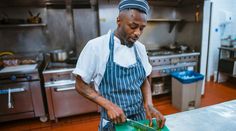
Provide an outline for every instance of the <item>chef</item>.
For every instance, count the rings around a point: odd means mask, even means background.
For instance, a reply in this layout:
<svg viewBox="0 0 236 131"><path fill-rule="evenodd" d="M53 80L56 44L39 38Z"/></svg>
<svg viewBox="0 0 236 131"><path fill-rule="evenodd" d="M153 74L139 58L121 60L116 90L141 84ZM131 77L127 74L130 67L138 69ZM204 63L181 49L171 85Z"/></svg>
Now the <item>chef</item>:
<svg viewBox="0 0 236 131"><path fill-rule="evenodd" d="M156 118L157 121L160 127L164 127L165 120L164 116L156 109L154 107L152 101L151 89L147 77L151 72L152 68L148 60L146 50L144 45L138 41L137 41L142 33L147 23L147 15L149 8L147 1L143 0L122 0L119 4L119 14L116 20L117 27L114 31L110 31L106 34L89 41L84 48L79 56L75 70L73 72L76 76L76 90L85 97L101 106L101 119L99 127L99 131L114 130L114 124L125 122L127 118L138 121L138 120L149 119L152 125L152 118ZM92 80L95 86L95 90L89 86Z"/></svg>

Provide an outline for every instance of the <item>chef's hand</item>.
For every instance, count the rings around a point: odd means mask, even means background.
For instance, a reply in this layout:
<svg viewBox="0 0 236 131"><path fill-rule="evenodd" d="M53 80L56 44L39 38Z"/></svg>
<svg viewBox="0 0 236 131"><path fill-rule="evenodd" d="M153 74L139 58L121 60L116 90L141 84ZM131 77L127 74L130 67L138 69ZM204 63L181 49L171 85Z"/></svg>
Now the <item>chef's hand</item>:
<svg viewBox="0 0 236 131"><path fill-rule="evenodd" d="M112 120L112 122L116 123L114 124L120 123L124 123L126 121L126 117L122 109L116 105L112 103L109 103L109 106L107 110L107 114L110 120Z"/></svg>
<svg viewBox="0 0 236 131"><path fill-rule="evenodd" d="M163 128L165 123L166 119L162 114L151 105L149 105L145 107L146 111L146 115L150 122L149 126L152 126L153 125L152 120L152 118L156 118L157 123L159 126L157 127L162 128Z"/></svg>

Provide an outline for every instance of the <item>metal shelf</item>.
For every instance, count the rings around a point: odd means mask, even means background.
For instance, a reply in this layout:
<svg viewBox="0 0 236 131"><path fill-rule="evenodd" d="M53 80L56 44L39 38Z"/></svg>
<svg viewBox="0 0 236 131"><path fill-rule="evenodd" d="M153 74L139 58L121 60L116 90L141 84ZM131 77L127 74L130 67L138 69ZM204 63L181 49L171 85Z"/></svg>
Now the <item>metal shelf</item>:
<svg viewBox="0 0 236 131"><path fill-rule="evenodd" d="M236 48L232 47L219 47L219 49L233 52L236 52Z"/></svg>
<svg viewBox="0 0 236 131"><path fill-rule="evenodd" d="M231 75L233 74L229 73L223 71L219 71L219 73L222 73L230 77L235 77L236 79L236 75Z"/></svg>
<svg viewBox="0 0 236 131"><path fill-rule="evenodd" d="M236 77L236 75L233 75L234 72L233 71L230 73L227 71L229 70L224 67L226 66L222 64L221 65L221 60L223 59L227 59L225 58L223 58L222 55L222 51L226 51L229 52L229 56L227 58L230 59L232 58L235 59L236 48L234 47L219 47L218 50L219 48L218 62L219 60L217 70L216 82L221 83L219 82L223 82L224 81L219 81L219 77L220 73L224 73L226 76L235 77ZM222 68L223 66L224 68Z"/></svg>
<svg viewBox="0 0 236 131"><path fill-rule="evenodd" d="M197 65L197 62L182 62L182 63L167 65L165 65L153 67L152 71L155 71L167 69L178 68L182 67L195 66Z"/></svg>
<svg viewBox="0 0 236 131"><path fill-rule="evenodd" d="M186 23L186 21L182 19L148 19L147 22L168 22L170 26L169 27L169 32L170 34L177 23L180 23L178 27L178 31L180 32L182 30Z"/></svg>
<svg viewBox="0 0 236 131"><path fill-rule="evenodd" d="M153 91L152 96L161 95L162 94L166 94L170 92L170 90L164 90L166 91L156 93L154 92Z"/></svg>
<svg viewBox="0 0 236 131"><path fill-rule="evenodd" d="M180 19L148 19L147 22L180 22L182 20Z"/></svg>
<svg viewBox="0 0 236 131"><path fill-rule="evenodd" d="M195 56L199 56L200 54L200 52L192 52L190 53L185 53L177 54L169 55L157 56L153 56L149 57L150 60L158 58L161 59L166 58L170 58L168 59L172 58L183 57Z"/></svg>
<svg viewBox="0 0 236 131"><path fill-rule="evenodd" d="M11 28L24 27L45 27L48 25L46 24L14 24L4 25L0 24L0 28Z"/></svg>

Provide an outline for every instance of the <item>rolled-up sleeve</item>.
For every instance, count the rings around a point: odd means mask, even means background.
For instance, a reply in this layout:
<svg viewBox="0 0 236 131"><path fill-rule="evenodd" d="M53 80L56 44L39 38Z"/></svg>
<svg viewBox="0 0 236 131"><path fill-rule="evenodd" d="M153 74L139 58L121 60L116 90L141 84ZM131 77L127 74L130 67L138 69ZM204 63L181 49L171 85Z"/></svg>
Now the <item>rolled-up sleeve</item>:
<svg viewBox="0 0 236 131"><path fill-rule="evenodd" d="M140 46L139 51L139 52L143 66L147 77L148 76L150 75L152 71L152 67L149 61L145 46L144 45Z"/></svg>
<svg viewBox="0 0 236 131"><path fill-rule="evenodd" d="M85 83L89 84L91 81L93 79L96 67L96 60L98 60L94 57L96 57L95 50L93 46L93 43L90 41L89 41L84 48L81 53L77 61L76 67L72 73L75 75L79 75Z"/></svg>

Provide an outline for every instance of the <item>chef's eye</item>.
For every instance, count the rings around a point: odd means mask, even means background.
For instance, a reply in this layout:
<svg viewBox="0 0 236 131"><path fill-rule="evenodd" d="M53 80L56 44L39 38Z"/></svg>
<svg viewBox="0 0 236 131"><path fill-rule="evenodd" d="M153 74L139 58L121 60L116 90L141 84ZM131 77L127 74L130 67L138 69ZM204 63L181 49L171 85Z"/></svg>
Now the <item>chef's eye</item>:
<svg viewBox="0 0 236 131"><path fill-rule="evenodd" d="M135 24L131 24L130 27L131 29L135 29L139 26Z"/></svg>
<svg viewBox="0 0 236 131"><path fill-rule="evenodd" d="M140 27L140 31L143 31L144 27Z"/></svg>

